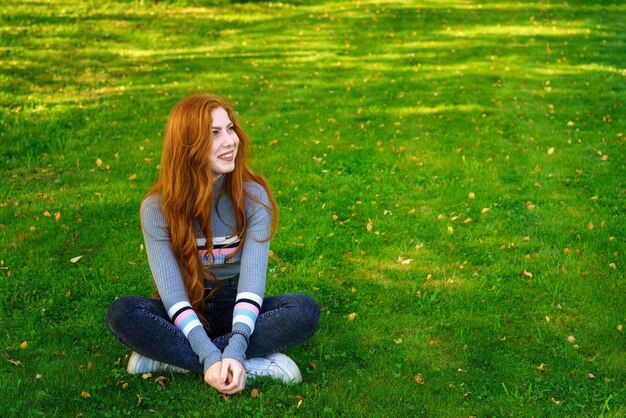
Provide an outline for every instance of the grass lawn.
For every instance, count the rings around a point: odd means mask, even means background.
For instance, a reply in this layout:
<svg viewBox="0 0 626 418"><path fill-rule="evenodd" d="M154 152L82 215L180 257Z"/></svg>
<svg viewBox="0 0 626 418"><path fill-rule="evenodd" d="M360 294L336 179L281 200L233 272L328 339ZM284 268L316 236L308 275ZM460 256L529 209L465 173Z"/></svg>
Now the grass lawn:
<svg viewBox="0 0 626 418"><path fill-rule="evenodd" d="M457 416L626 416L626 205L626 5L623 1L584 0L385 0L256 2L132 1L7 0L0 10L0 416ZM247 386L242 394L224 399L196 375L130 376L125 373L127 350L109 332L105 318L109 303L122 294L150 295L152 286L138 219L138 205L156 177L163 130L169 109L181 98L201 90L229 97L254 143L253 167L271 181L281 212L281 225L273 243L266 293L303 292L316 297L323 310L319 332L308 342L287 352L301 367L305 383L294 387L263 381Z"/></svg>

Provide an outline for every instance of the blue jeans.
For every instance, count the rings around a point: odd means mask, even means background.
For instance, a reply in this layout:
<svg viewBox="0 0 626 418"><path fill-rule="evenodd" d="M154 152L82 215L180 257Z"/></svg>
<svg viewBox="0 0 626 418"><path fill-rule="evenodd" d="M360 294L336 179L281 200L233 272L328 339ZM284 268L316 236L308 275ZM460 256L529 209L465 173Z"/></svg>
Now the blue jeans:
<svg viewBox="0 0 626 418"><path fill-rule="evenodd" d="M149 358L196 372L203 372L203 366L184 335L171 321L161 301L162 300L136 296L126 296L113 301L108 312L108 324L115 336L124 344L133 350ZM316 301L307 295L299 294L286 294L265 298L246 352L246 358L262 357L304 342L313 335L319 325L320 309ZM205 328L209 337L218 348L223 351L231 335L232 317L237 289L236 282L223 286L206 305L204 314L209 326Z"/></svg>

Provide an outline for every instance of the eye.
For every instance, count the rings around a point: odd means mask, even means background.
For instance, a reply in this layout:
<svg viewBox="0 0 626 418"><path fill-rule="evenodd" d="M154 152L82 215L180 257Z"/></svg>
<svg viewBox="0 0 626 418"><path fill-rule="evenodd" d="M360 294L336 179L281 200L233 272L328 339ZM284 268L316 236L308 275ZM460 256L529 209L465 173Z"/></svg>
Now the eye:
<svg viewBox="0 0 626 418"><path fill-rule="evenodd" d="M213 137L219 136L219 131L217 130L213 130L212 133Z"/></svg>
<svg viewBox="0 0 626 418"><path fill-rule="evenodd" d="M228 131L230 132L234 132L235 128L234 129L234 125L232 125L228 127Z"/></svg>

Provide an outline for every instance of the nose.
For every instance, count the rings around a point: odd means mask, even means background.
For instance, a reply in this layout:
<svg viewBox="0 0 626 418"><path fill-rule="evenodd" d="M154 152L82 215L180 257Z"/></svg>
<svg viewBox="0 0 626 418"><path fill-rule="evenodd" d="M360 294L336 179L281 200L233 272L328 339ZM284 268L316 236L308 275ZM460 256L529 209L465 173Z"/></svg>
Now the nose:
<svg viewBox="0 0 626 418"><path fill-rule="evenodd" d="M225 145L230 146L234 145L235 141L236 135L233 131L233 133L226 132L224 143Z"/></svg>

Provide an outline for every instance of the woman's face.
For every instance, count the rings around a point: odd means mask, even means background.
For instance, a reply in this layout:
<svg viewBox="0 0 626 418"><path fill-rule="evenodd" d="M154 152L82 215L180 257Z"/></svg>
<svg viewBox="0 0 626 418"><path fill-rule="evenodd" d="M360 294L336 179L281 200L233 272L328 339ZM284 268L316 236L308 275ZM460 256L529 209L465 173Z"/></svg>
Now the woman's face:
<svg viewBox="0 0 626 418"><path fill-rule="evenodd" d="M219 107L211 110L212 124L212 134L213 140L211 152L209 158L211 167L214 177L218 177L223 174L229 173L233 171L235 167L235 158L237 154L239 139L234 129L234 126L224 108Z"/></svg>

